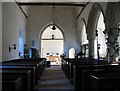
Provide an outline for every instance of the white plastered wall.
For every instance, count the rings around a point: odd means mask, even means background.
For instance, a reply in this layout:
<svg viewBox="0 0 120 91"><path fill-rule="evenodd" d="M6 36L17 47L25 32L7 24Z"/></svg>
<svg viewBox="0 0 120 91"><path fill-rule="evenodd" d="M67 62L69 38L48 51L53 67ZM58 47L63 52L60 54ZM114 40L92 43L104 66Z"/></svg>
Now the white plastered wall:
<svg viewBox="0 0 120 91"><path fill-rule="evenodd" d="M48 6L48 7L43 6L41 7L34 6L30 8L29 9L29 16L28 20L27 31L30 31L28 32L27 33L27 39L28 47L31 47L31 41L34 40L35 42L35 46L39 51L40 53L40 44L39 40L40 42L39 36L44 27L50 23L51 21L51 13L52 7ZM79 46L77 43L76 36L76 24L75 11L73 7L56 7L57 23L58 25L62 30L64 34L65 39L64 40L64 53L65 51L68 58L69 49L72 47L76 49L80 47Z"/></svg>
<svg viewBox="0 0 120 91"><path fill-rule="evenodd" d="M3 61L6 61L7 60L19 58L19 50L18 45L19 41L18 43L19 37L19 30L22 30L24 33L24 39L25 37L26 23L26 19L24 15L16 3L13 2L7 3L4 2L2 5L2 17L3 15L2 20L3 18L2 25L3 30L2 37L2 44L3 48L1 49L3 49L2 53ZM9 47L12 47L13 49L13 44L16 44L16 50L11 50L11 52L9 52Z"/></svg>

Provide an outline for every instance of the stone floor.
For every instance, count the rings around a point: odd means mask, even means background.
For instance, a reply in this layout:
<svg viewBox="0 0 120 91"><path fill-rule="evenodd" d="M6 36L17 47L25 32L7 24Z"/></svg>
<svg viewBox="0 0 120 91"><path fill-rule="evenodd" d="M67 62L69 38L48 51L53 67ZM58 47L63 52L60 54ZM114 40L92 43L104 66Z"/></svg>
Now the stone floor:
<svg viewBox="0 0 120 91"><path fill-rule="evenodd" d="M74 86L72 84L71 85L69 81L62 70L61 71L61 66L59 65L54 65L50 67L46 67L43 73L39 82L38 81L38 85L36 91L74 91Z"/></svg>

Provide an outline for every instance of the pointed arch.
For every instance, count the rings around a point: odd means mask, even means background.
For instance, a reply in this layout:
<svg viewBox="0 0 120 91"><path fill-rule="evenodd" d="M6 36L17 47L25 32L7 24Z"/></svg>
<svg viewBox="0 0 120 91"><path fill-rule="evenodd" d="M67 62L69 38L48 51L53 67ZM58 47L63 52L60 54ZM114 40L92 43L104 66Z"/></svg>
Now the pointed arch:
<svg viewBox="0 0 120 91"><path fill-rule="evenodd" d="M89 16L87 25L86 30L87 28L87 33L89 36L88 35L89 38L88 39L94 38L95 36L95 31L97 28L97 23L95 22L98 22L99 17L101 13L102 12L104 20L105 23L105 15L102 8L98 3L94 3L91 9ZM91 30L92 30L92 31L91 32ZM91 36L91 34L92 34L92 35Z"/></svg>
<svg viewBox="0 0 120 91"><path fill-rule="evenodd" d="M106 53L107 47L104 33L103 32L105 29L105 23L103 22L104 20L102 12L101 12L99 16L99 18L97 24L98 38L98 43L100 47L99 52L99 57L104 58L106 57L107 51ZM95 48L94 52L94 56L96 59L98 55L97 54L97 40L95 37L94 48Z"/></svg>
<svg viewBox="0 0 120 91"><path fill-rule="evenodd" d="M47 25L41 30L39 36L39 38L40 40L45 29L52 25L53 24L49 24ZM65 39L65 35L62 29L62 28L57 25L56 26L61 32L63 36L64 41Z"/></svg>
<svg viewBox="0 0 120 91"><path fill-rule="evenodd" d="M87 31L89 43L89 57L94 57L94 44L95 42L94 41L96 37L95 30L96 32L97 27L100 14L102 13L104 20L105 18L105 16L102 8L98 3L94 3L91 9L88 20L87 27ZM105 22L105 21L106 20L102 21Z"/></svg>
<svg viewBox="0 0 120 91"><path fill-rule="evenodd" d="M88 44L87 36L86 23L84 19L82 17L82 27L81 32L82 40L81 38L82 42L82 45L87 44Z"/></svg>
<svg viewBox="0 0 120 91"><path fill-rule="evenodd" d="M65 37L63 31L59 26L55 26L56 28L56 30L53 30L49 27L53 26L50 24L46 26L41 30L39 38L40 40L39 44L40 43L39 47L40 45L40 51L41 55L40 53L41 57L45 57L47 53L52 54L52 55L56 54L55 51L57 52L58 51L60 52L58 53L59 55L64 53L64 45ZM49 36L51 32L49 31L57 32L56 34L55 32L55 37L56 38L52 39L51 36ZM48 50L46 46L42 44L46 44L44 43L48 43L51 45L47 46L52 48L50 48L51 50ZM60 50L58 50L58 48L63 48ZM41 48L44 46L46 48ZM53 51L54 48L56 50ZM59 46L56 46L57 45Z"/></svg>

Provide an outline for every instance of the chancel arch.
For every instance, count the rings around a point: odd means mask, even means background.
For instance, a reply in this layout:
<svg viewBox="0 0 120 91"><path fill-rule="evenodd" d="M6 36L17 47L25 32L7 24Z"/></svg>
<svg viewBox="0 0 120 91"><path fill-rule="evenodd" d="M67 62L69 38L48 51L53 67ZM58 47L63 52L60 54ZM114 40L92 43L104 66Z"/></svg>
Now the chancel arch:
<svg viewBox="0 0 120 91"><path fill-rule="evenodd" d="M61 54L62 55L64 51L64 35L61 29L57 26L54 27L57 29L54 30L52 29L53 25L49 25L45 27L42 31L40 35L41 40L40 38L41 43L40 41L41 51L41 57L47 58L45 57L49 56L59 56L59 58Z"/></svg>

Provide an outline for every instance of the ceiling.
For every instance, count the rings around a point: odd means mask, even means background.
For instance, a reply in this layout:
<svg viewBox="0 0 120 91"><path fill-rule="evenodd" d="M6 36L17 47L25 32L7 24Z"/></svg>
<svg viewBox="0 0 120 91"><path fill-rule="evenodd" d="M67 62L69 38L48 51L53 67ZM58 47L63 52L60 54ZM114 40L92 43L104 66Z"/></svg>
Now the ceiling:
<svg viewBox="0 0 120 91"><path fill-rule="evenodd" d="M91 0L17 0L15 1L22 2L75 2L73 3L78 2L89 2Z"/></svg>
<svg viewBox="0 0 120 91"><path fill-rule="evenodd" d="M2 2L17 2L17 3L19 6L21 10L22 10L26 17L28 16L28 13L29 7L34 6L53 6L53 5L57 6L61 6L64 7L62 6L67 7L74 7L75 9L79 8L80 10L88 4L88 2L92 1L90 0L2 0Z"/></svg>
<svg viewBox="0 0 120 91"><path fill-rule="evenodd" d="M27 15L29 14L27 14L29 7L34 6L53 6L53 5L57 6L61 6L64 7L62 6L67 7L73 7L78 8L76 7L81 8L82 8L86 6L89 1L90 0L15 0L18 4L23 10L23 12Z"/></svg>
<svg viewBox="0 0 120 91"><path fill-rule="evenodd" d="M41 3L42 2L49 2L49 3L53 2L57 3L62 2L63 3L68 2L75 3L79 3L80 5L80 3L93 2L120 2L120 0L0 0L0 1L5 2L16 2L14 1L19 2L26 3L30 2L29 3L37 2Z"/></svg>

